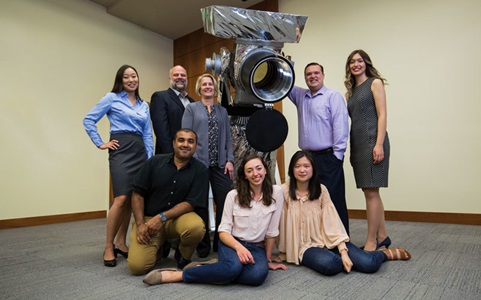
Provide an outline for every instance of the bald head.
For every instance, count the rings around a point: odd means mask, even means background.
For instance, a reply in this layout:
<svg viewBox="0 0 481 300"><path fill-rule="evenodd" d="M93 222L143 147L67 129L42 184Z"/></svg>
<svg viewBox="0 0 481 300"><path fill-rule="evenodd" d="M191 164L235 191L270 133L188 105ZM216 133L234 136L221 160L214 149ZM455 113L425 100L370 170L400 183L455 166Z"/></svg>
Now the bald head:
<svg viewBox="0 0 481 300"><path fill-rule="evenodd" d="M180 92L184 92L187 86L187 72L182 66L178 65L173 67L170 71L169 76L170 84L171 88L172 88Z"/></svg>

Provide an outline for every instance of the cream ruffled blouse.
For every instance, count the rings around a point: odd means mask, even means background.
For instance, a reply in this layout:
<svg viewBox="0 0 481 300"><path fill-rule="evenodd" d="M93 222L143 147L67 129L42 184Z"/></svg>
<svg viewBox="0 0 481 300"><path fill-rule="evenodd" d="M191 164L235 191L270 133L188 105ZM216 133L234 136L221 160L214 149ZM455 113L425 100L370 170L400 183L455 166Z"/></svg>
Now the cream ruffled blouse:
<svg viewBox="0 0 481 300"><path fill-rule="evenodd" d="M284 199L283 210L280 222L278 245L280 256L282 260L299 265L306 250L311 247L318 247L330 249L340 246L340 248L346 248L344 243L349 241L349 238L333 203L326 187L321 184L321 195L320 199L312 201L305 197L301 197L297 200L291 199L289 195L289 183L287 182L282 185Z"/></svg>

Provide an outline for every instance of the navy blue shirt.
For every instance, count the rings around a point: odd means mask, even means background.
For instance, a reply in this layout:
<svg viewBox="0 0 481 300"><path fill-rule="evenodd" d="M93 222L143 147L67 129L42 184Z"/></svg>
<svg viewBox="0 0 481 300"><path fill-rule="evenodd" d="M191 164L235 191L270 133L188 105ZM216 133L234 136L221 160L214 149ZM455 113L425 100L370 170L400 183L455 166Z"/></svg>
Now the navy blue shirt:
<svg viewBox="0 0 481 300"><path fill-rule="evenodd" d="M173 153L156 155L149 159L134 178L131 186L135 192L137 192L144 197L144 216L154 216L170 209L179 203L183 202L187 202L196 207L206 207L208 195L208 170L205 165L194 157L184 166L178 170L174 163Z"/></svg>

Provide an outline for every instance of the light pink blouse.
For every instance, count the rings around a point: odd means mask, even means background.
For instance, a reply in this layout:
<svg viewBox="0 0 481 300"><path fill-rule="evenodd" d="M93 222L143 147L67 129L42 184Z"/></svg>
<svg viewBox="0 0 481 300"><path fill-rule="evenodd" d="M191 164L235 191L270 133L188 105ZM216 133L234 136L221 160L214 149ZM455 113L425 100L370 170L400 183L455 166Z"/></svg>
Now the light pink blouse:
<svg viewBox="0 0 481 300"><path fill-rule="evenodd" d="M218 229L219 232L227 232L245 242L256 243L264 241L266 237L277 237L279 234L279 221L281 216L283 204L283 195L281 186L273 185L273 198L274 200L270 206L266 206L260 201L251 200L250 204L252 208L244 208L239 205L237 199L237 190L231 190L228 194L225 201L222 219Z"/></svg>
<svg viewBox="0 0 481 300"><path fill-rule="evenodd" d="M321 198L311 202L307 197L302 197L298 200L292 200L288 194L289 187L287 181L282 187L284 198L284 203L283 210L280 222L280 231L278 241L278 247L281 259L290 263L300 264L304 253L308 248L317 247L332 249L338 246L342 249L346 248L345 243L349 241L349 238L337 212L332 202L327 188L321 184Z"/></svg>

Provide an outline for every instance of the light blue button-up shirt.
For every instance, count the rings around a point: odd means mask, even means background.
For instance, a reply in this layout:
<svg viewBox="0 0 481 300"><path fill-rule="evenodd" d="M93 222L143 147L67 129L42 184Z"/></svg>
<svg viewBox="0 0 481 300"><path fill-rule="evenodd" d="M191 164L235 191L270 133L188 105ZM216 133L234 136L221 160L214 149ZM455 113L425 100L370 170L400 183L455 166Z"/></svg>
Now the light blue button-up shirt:
<svg viewBox="0 0 481 300"><path fill-rule="evenodd" d="M124 91L117 94L110 92L105 95L86 116L83 121L84 128L94 144L98 147L104 143L99 134L96 123L106 114L110 122L110 134L121 133L134 133L142 136L148 158L153 157L153 139L150 118L149 108L148 104L144 101L137 99L135 105L132 105L126 92Z"/></svg>
<svg viewBox="0 0 481 300"><path fill-rule="evenodd" d="M348 113L345 101L341 94L324 86L313 96L309 90L295 86L291 91L288 97L296 105L298 114L298 122L299 148L305 150L318 151L333 147L334 155L342 161L347 145L349 128L348 119Z"/></svg>

